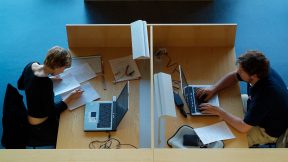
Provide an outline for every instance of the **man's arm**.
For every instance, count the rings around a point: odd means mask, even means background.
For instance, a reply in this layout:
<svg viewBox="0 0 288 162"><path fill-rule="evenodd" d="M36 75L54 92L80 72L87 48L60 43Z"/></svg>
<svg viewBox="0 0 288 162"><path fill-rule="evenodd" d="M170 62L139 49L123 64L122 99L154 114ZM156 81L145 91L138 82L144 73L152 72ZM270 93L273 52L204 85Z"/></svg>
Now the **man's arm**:
<svg viewBox="0 0 288 162"><path fill-rule="evenodd" d="M202 98L203 96L205 102L206 101L207 101L220 91L233 85L237 83L238 82L237 75L236 76L237 72L235 71L227 74L218 81L212 86L206 89L201 89L197 90L196 94L197 98ZM205 98L204 97L204 95L206 95Z"/></svg>
<svg viewBox="0 0 288 162"><path fill-rule="evenodd" d="M216 93L235 84L239 81L238 80L236 76L237 72L235 71L233 72L231 72L227 74L223 77L217 82L215 83L213 87L215 92Z"/></svg>
<svg viewBox="0 0 288 162"><path fill-rule="evenodd" d="M236 129L240 132L245 133L249 131L253 126L250 125L245 123L242 119L227 112L222 109L223 108L213 106L213 105L206 103L204 103L200 105L200 109L202 113L207 114L218 115L220 117L230 125Z"/></svg>

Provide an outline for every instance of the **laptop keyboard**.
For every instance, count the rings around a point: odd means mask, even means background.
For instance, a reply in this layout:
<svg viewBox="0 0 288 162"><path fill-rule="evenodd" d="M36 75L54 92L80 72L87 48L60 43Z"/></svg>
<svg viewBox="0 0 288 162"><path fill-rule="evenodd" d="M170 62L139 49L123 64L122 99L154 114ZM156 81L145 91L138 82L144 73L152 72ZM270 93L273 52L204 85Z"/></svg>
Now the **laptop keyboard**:
<svg viewBox="0 0 288 162"><path fill-rule="evenodd" d="M97 126L97 128L109 128L111 125L111 114L112 104L110 103L100 103L99 108L99 120Z"/></svg>
<svg viewBox="0 0 288 162"><path fill-rule="evenodd" d="M199 103L199 99L198 101L194 93L197 89L196 87L192 88L194 87L186 87L185 90L185 95L186 93L185 99L187 102L188 108L189 108L191 113L201 113L198 106L195 105L198 105L202 103ZM197 102L195 104L194 100L195 101ZM195 97L195 100L194 99Z"/></svg>

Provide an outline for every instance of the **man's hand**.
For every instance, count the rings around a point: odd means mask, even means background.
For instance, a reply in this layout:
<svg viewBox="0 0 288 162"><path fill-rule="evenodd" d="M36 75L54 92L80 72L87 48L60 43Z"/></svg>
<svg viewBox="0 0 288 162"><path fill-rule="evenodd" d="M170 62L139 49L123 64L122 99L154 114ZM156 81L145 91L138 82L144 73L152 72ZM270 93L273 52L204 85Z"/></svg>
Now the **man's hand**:
<svg viewBox="0 0 288 162"><path fill-rule="evenodd" d="M196 91L196 97L201 100L205 102L209 101L215 94L215 91L214 86L210 86L212 87L204 88L206 89L198 88Z"/></svg>
<svg viewBox="0 0 288 162"><path fill-rule="evenodd" d="M219 107L211 105L212 104L207 103L203 103L199 105L199 110L200 108L201 113L205 114L216 115L221 117L221 113L223 112L223 109Z"/></svg>

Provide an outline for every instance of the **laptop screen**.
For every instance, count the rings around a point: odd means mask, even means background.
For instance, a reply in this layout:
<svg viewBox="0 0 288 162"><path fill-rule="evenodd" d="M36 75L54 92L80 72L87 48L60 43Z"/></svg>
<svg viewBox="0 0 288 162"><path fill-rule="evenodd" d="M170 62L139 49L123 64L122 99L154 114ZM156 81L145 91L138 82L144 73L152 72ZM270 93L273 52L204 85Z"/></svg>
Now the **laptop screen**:
<svg viewBox="0 0 288 162"><path fill-rule="evenodd" d="M126 84L119 95L116 101L116 125L117 127L124 116L127 111L128 111L129 105L129 82L126 83Z"/></svg>
<svg viewBox="0 0 288 162"><path fill-rule="evenodd" d="M184 88L188 86L188 84L185 76L182 68L181 65L179 65L180 79L181 88L184 95Z"/></svg>

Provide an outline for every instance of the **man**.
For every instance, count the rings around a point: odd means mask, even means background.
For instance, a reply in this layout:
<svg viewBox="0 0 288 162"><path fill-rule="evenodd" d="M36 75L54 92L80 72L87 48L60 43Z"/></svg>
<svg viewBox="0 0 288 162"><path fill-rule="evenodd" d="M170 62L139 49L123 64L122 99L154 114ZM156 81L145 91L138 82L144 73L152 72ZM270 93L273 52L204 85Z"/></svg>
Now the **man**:
<svg viewBox="0 0 288 162"><path fill-rule="evenodd" d="M250 51L240 56L237 60L237 71L229 73L221 79L213 86L207 89L202 89L196 92L198 98L205 97L205 102L218 92L235 84L239 81L243 81L247 82L247 87L248 97L246 97L247 103L247 108L245 108L246 104L243 100L245 116L243 120L238 117L231 114L222 109L206 103L200 105L202 113L217 115L237 130L244 133L248 133L248 141L249 147L256 144L275 143L278 137L285 132L288 126L288 93L287 88L281 77L271 68L268 60L260 51Z"/></svg>

